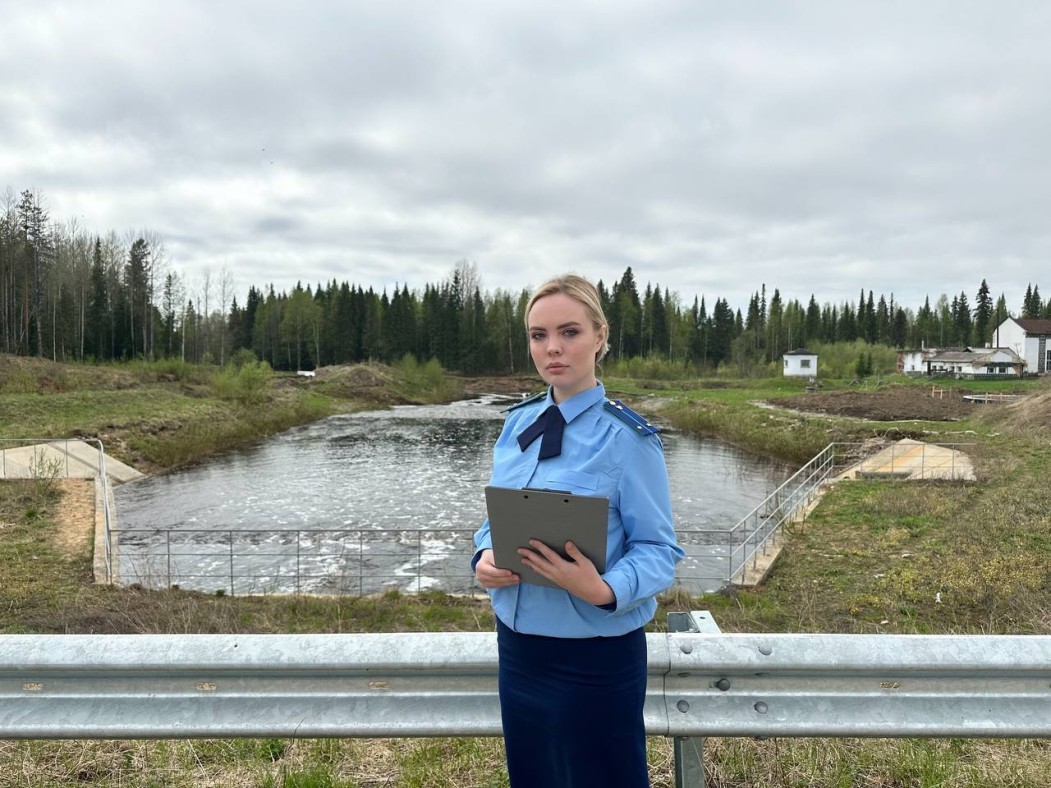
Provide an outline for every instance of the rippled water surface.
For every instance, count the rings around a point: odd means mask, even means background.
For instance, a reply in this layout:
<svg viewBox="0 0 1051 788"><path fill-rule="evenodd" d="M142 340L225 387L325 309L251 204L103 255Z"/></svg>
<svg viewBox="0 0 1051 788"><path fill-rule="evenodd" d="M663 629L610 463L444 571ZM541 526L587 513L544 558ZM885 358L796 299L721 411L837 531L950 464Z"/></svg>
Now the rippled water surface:
<svg viewBox="0 0 1051 788"><path fill-rule="evenodd" d="M121 572L160 585L176 582L188 587L219 588L222 576L262 578L250 590L354 590L365 592L395 587L405 590L449 586L448 578L457 577L454 590L466 590L470 579L463 570L471 553L470 533L484 518L483 488L491 471L491 448L501 428L506 399L486 397L442 406L412 406L337 416L282 433L255 447L214 458L196 467L116 488L118 526L121 532ZM729 529L787 476L784 465L748 455L724 444L668 431L663 433L677 529ZM684 569L703 560L692 548ZM180 532L159 535L142 529ZM344 585L332 587L337 575Z"/></svg>

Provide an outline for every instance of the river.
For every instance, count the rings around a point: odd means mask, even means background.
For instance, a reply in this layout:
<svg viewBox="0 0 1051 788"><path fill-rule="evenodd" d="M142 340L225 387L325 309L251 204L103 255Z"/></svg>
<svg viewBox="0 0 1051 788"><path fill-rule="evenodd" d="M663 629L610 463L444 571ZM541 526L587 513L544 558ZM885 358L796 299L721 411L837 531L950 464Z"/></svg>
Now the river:
<svg viewBox="0 0 1051 788"><path fill-rule="evenodd" d="M499 433L508 399L490 395L446 405L403 407L335 416L281 433L253 447L223 454L193 467L116 487L121 581L234 593L286 592L293 591L370 593L394 588L407 592L436 588L462 593L472 589L467 562L472 551L470 535L484 517L483 489L491 471L491 447ZM747 454L720 442L666 430L662 436L665 445L676 527L690 556L680 565L680 574L695 591L718 587L727 548L714 533L726 532L787 476L790 470L781 463Z"/></svg>

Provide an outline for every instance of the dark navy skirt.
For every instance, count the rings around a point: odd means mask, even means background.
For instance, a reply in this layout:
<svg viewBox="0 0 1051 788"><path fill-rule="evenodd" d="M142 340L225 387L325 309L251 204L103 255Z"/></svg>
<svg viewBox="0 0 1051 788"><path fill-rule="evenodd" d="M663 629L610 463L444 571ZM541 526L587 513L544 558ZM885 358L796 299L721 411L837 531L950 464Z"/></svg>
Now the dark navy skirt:
<svg viewBox="0 0 1051 788"><path fill-rule="evenodd" d="M570 639L518 634L498 620L499 695L511 788L649 788L643 715L647 674L647 647L643 628L618 637Z"/></svg>

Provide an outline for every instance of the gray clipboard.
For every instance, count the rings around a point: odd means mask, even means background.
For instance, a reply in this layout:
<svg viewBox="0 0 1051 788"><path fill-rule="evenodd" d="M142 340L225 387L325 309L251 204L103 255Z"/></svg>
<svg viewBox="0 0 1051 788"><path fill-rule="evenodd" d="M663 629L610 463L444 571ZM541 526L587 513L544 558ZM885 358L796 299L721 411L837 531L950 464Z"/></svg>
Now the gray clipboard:
<svg viewBox="0 0 1051 788"><path fill-rule="evenodd" d="M519 548L533 549L529 544L529 539L538 539L565 558L564 544L571 539L594 564L600 574L605 572L609 505L608 498L557 491L486 486L485 493L495 565L517 573L523 582L552 587L556 585L522 564Z"/></svg>

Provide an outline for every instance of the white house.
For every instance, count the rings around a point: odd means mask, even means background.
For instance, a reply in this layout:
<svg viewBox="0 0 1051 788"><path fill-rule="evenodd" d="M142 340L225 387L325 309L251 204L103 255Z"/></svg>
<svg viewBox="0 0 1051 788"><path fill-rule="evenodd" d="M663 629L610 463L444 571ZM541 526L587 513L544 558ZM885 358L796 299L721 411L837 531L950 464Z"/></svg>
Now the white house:
<svg viewBox="0 0 1051 788"><path fill-rule="evenodd" d="M787 377L816 377L818 356L809 350L802 347L783 354L784 365L783 374Z"/></svg>
<svg viewBox="0 0 1051 788"><path fill-rule="evenodd" d="M933 348L923 348L919 349L899 350L897 353L897 371L900 374L911 375L917 375L926 374L928 370L926 362L940 351Z"/></svg>
<svg viewBox="0 0 1051 788"><path fill-rule="evenodd" d="M996 347L1009 348L1025 360L1028 373L1043 374L1051 373L1051 319L1023 318L1009 317L994 330L991 343Z"/></svg>
<svg viewBox="0 0 1051 788"><path fill-rule="evenodd" d="M964 348L962 349L947 349L939 351L925 361L928 375L951 375L957 378L1003 378L1020 377L1025 371L1025 361L1012 350L1008 348L982 348L978 349Z"/></svg>

